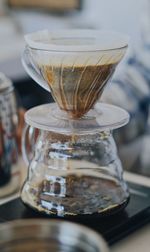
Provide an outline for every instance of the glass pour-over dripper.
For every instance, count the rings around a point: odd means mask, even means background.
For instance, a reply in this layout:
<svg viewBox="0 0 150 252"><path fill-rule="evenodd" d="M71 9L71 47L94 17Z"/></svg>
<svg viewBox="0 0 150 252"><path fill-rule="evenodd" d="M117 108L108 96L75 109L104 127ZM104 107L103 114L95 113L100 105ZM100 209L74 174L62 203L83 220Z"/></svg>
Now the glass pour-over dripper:
<svg viewBox="0 0 150 252"><path fill-rule="evenodd" d="M121 163L117 153L117 149L112 134L112 130L125 125L129 119L128 113L124 110L115 106L104 104L97 102L101 95L104 88L110 79L117 65L122 58L127 48L127 38L117 33L84 30L80 31L72 30L74 31L51 32L45 31L32 34L26 36L27 45L23 55L23 65L31 77L44 88L51 91L56 103L43 105L30 109L25 116L26 123L32 127L26 127L23 137L23 155L29 166L29 171L28 176L22 190L21 197L24 203L41 212L60 216L97 213L101 214L113 212L123 208L127 204L129 197L128 189L124 180ZM28 134L31 141L31 147L34 151L29 161L27 152L28 148L26 142ZM38 137L35 128L39 130Z"/></svg>
<svg viewBox="0 0 150 252"><path fill-rule="evenodd" d="M53 32L43 31L28 35L25 37L27 44L23 59L23 65L31 77L39 84L47 90L50 91L54 99L62 111L66 111L70 118L77 119L85 115L94 105L101 95L106 85L112 76L117 65L125 54L127 47L127 37L113 32L106 32L90 30L74 30L70 31L61 31Z"/></svg>

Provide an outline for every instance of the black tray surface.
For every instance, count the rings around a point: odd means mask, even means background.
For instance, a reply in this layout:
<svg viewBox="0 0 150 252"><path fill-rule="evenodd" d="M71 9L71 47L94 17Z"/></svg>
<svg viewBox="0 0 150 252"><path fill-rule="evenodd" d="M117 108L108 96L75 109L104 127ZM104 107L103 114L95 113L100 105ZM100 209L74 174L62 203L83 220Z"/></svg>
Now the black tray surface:
<svg viewBox="0 0 150 252"><path fill-rule="evenodd" d="M87 226L102 234L103 236L110 245L116 242L126 236L146 223L150 222L150 188L135 184L129 182L130 193L131 197L127 207L123 210L115 214L106 216L93 215L67 218L61 218L62 221L67 220L79 223ZM22 202L20 198L11 201L7 203L0 206L0 223L17 219L34 218L48 218L49 222L53 217L47 216L39 213L25 206Z"/></svg>

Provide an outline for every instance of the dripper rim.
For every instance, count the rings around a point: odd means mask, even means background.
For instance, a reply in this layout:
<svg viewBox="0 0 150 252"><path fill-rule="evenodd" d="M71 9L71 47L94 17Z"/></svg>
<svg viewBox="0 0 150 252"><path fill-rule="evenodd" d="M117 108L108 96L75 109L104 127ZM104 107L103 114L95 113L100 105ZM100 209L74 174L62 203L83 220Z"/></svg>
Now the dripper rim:
<svg viewBox="0 0 150 252"><path fill-rule="evenodd" d="M26 43L31 49L35 49L45 51L66 52L86 52L103 51L101 52L108 51L112 51L122 49L124 49L128 47L129 40L129 36L119 32L117 32L106 30L102 30L82 29L74 29L70 30L59 30L55 31L43 30L28 34L24 36ZM92 44L87 45L83 44L76 44L72 45L66 44L54 44L54 42L53 41L61 38L63 40L67 38L69 39L91 39L95 40L98 39L98 36L101 36L101 40L97 40L97 44ZM115 36L116 41L110 42L109 41L110 45L108 43L109 39L108 38L108 36L112 36L113 40ZM50 40L46 43L38 42L43 39L47 40L49 39ZM107 38L107 44L103 42L105 41L104 36L106 36ZM71 38L71 34L75 35ZM121 39L118 43L117 40ZM115 42L117 44L112 44ZM63 37L59 36L63 35ZM86 33L86 38L85 36Z"/></svg>

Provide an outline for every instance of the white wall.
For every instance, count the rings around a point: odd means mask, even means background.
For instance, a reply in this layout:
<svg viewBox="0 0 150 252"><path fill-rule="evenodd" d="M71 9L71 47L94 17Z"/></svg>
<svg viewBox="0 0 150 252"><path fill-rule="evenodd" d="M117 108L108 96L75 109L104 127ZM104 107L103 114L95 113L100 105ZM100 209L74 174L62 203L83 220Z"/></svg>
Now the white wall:
<svg viewBox="0 0 150 252"><path fill-rule="evenodd" d="M78 15L73 15L56 17L53 15L51 16L47 14L41 13L24 12L18 13L19 17L19 23L23 25L23 29L25 33L40 29L44 29L46 27L51 29L62 28L94 28L101 28L114 30L125 33L129 34L132 41L136 42L139 37L139 32L141 20L141 16L143 12L144 6L145 8L145 3L150 2L150 0L83 0L83 11Z"/></svg>
<svg viewBox="0 0 150 252"><path fill-rule="evenodd" d="M89 15L89 20L90 18L91 22L95 23L95 26L104 28L108 29L112 29L118 31L128 33L131 37L132 40L136 41L139 36L138 33L140 28L141 18L142 13L145 8L145 4L149 1L150 3L150 0L99 0L84 0L84 2L86 9L86 15Z"/></svg>

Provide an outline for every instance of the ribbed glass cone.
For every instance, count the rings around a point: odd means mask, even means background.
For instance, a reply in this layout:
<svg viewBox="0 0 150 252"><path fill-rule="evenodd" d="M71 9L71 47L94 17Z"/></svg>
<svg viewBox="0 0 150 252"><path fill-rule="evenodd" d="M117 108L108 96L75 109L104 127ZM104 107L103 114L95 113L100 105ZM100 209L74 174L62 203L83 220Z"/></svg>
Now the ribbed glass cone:
<svg viewBox="0 0 150 252"><path fill-rule="evenodd" d="M57 103L61 110L67 111L70 117L74 119L82 118L93 106L100 97L106 85L112 76L117 65L124 55L127 47L127 42L124 37L117 33L94 31L74 31L70 33L61 33L57 32L56 34L48 32L41 32L25 37L28 44L28 49L32 64L44 81L46 86L45 88L49 87L53 97ZM40 81L38 81L39 85Z"/></svg>
<svg viewBox="0 0 150 252"><path fill-rule="evenodd" d="M97 100L101 95L105 86L109 79L112 75L115 69L116 63L111 63L100 65L90 65L90 64L71 66L67 66L62 62L61 66L57 66L43 65L39 66L42 73L50 88L52 94L55 100L61 109L67 111L72 118L80 118L91 109Z"/></svg>

